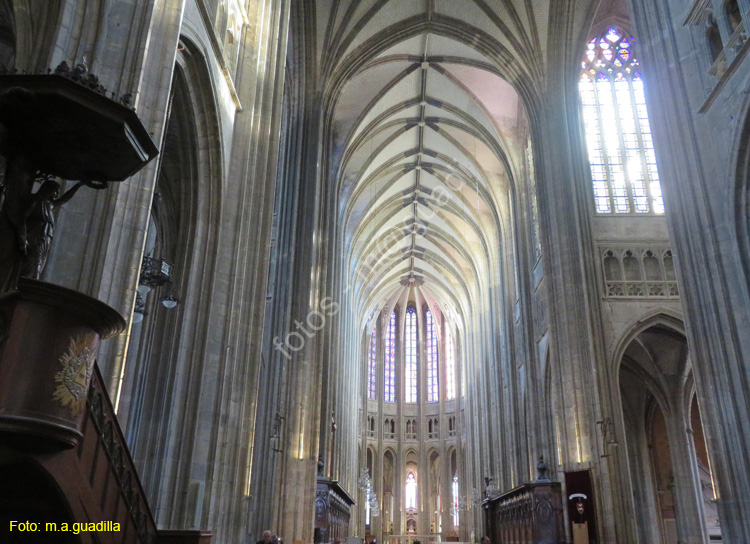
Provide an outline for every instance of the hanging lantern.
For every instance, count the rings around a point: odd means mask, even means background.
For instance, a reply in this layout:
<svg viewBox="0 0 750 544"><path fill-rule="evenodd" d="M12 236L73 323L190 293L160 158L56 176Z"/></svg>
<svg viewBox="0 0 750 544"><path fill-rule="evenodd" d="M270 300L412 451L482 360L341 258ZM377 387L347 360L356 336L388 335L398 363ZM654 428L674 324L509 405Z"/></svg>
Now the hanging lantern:
<svg viewBox="0 0 750 544"><path fill-rule="evenodd" d="M369 468L363 468L360 473L358 481L358 488L361 490L367 490L370 486Z"/></svg>

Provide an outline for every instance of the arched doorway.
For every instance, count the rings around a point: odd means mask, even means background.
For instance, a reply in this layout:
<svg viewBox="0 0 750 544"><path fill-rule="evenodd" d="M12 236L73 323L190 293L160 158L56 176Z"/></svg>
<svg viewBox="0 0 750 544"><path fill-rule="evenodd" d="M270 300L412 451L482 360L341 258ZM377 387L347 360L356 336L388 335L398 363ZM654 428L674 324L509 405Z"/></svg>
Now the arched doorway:
<svg viewBox="0 0 750 544"><path fill-rule="evenodd" d="M224 190L218 114L208 65L198 46L186 36L181 36L176 57L170 98L144 254L158 263L156 267L148 266L145 257L142 265L138 289L143 301L141 321L137 324L134 312L118 415L150 503L164 505L154 507L160 524L165 519L180 519L187 514L165 495L167 471L163 468L171 463L170 452L195 440L199 414L208 409L198 392L202 385L206 362L202 354L208 340L215 337L208 316L216 310L209 302L216 271L223 265L218 247L223 229L210 220L219 213ZM169 272L169 281L144 293L141 289L154 270L163 271L165 262ZM203 514L203 505L197 500L190 507L198 518ZM190 486L186 479L178 485Z"/></svg>
<svg viewBox="0 0 750 544"><path fill-rule="evenodd" d="M429 504L427 505L430 522L429 532L433 534L442 533L441 510L443 499L440 492L441 486L441 461L439 453L434 450L429 453L429 470L428 487Z"/></svg>
<svg viewBox="0 0 750 544"><path fill-rule="evenodd" d="M0 479L2 490L0 494L0 525L2 525L3 542L7 544L80 544L81 538L71 530L75 522L66 499L52 477L42 468L33 462L23 461L14 461L0 465ZM26 521L38 524L38 529L34 532L9 531L11 521ZM62 532L63 524L67 524L71 532ZM51 530L52 523L57 530Z"/></svg>
<svg viewBox="0 0 750 544"><path fill-rule="evenodd" d="M395 475L396 458L391 450L387 450L384 455L383 460L383 493L382 522L383 540L393 532L395 501L394 493L395 485Z"/></svg>
<svg viewBox="0 0 750 544"><path fill-rule="evenodd" d="M657 320L633 336L625 348L619 371L619 385L624 425L625 444L638 540L642 543L676 544L680 542L708 541L709 534L720 539L720 532L715 522L715 506L711 501L713 488L700 418L694 398L694 384L686 339L678 324ZM709 486L701 490L702 479ZM705 471L707 478L700 478L701 470Z"/></svg>

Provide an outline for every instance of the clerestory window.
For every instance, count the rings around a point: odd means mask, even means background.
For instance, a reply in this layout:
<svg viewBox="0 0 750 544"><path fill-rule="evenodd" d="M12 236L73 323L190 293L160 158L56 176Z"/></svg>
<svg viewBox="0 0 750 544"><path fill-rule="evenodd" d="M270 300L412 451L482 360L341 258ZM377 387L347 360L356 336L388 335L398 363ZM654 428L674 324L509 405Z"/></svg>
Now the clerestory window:
<svg viewBox="0 0 750 544"><path fill-rule="evenodd" d="M453 343L453 336L446 324L446 400L454 400L456 395L456 366L455 351Z"/></svg>
<svg viewBox="0 0 750 544"><path fill-rule="evenodd" d="M431 310L427 309L426 314L426 331L427 365L427 402L439 402L439 368L438 345L437 334L433 317Z"/></svg>
<svg viewBox="0 0 750 544"><path fill-rule="evenodd" d="M406 313L405 332L405 403L417 403L417 376L418 372L417 339L417 317L415 308L408 308Z"/></svg>
<svg viewBox="0 0 750 544"><path fill-rule="evenodd" d="M396 402L395 385L395 344L396 322L396 316L395 311L392 311L386 331L384 351L384 402Z"/></svg>
<svg viewBox="0 0 750 544"><path fill-rule="evenodd" d="M376 366L377 326L373 326L368 351L368 397L371 401L376 399Z"/></svg>
<svg viewBox="0 0 750 544"><path fill-rule="evenodd" d="M611 27L603 35L595 37L588 43L582 64L579 88L582 103L588 153L591 170L596 213L604 214L663 214L664 209L651 132L645 100L643 77L634 51L635 39L627 36L617 27Z"/></svg>

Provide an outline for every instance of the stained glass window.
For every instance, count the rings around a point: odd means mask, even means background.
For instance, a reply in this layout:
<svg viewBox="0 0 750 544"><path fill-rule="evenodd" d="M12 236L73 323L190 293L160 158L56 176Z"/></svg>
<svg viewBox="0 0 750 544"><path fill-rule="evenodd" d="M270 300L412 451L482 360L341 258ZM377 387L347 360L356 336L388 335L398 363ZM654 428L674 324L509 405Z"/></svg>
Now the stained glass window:
<svg viewBox="0 0 750 544"><path fill-rule="evenodd" d="M455 360L455 353L452 335L446 324L446 400L454 400L456 395Z"/></svg>
<svg viewBox="0 0 750 544"><path fill-rule="evenodd" d="M426 312L427 372L427 402L439 402L438 348L438 343L433 316L429 308Z"/></svg>
<svg viewBox="0 0 750 544"><path fill-rule="evenodd" d="M533 150L530 136L527 142L527 162L529 182L529 187L531 199L531 209L532 231L534 247L534 255L537 260L541 257L541 239L539 218L537 193L536 189Z"/></svg>
<svg viewBox="0 0 750 544"><path fill-rule="evenodd" d="M595 205L597 213L638 214L662 214L664 210L650 126L646 107L642 74L633 49L636 40L625 35L616 27L610 27L604 35L596 37L589 42L583 59L579 88L582 104L588 152L593 184Z"/></svg>
<svg viewBox="0 0 750 544"><path fill-rule="evenodd" d="M396 326L396 312L392 310L385 337L384 358L384 402L396 402L395 385L395 348Z"/></svg>
<svg viewBox="0 0 750 544"><path fill-rule="evenodd" d="M417 403L417 320L415 308L408 308L406 313L405 332L405 402L410 403Z"/></svg>
<svg viewBox="0 0 750 544"><path fill-rule="evenodd" d="M368 395L369 399L374 400L376 399L376 355L377 335L376 331L377 327L373 325L373 328L369 344L368 353Z"/></svg>
<svg viewBox="0 0 750 544"><path fill-rule="evenodd" d="M417 508L417 484L416 479L413 472L410 472L407 477L405 489L406 501L406 508Z"/></svg>

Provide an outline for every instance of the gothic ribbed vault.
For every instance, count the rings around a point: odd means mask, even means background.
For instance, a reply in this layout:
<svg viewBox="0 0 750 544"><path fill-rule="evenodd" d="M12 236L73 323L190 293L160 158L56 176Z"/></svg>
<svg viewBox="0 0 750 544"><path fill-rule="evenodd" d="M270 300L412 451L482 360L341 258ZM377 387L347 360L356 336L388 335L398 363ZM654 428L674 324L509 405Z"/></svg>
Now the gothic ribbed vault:
<svg viewBox="0 0 750 544"><path fill-rule="evenodd" d="M518 138L518 127L527 125L525 110L516 89L506 80L529 81L535 65L532 44L538 44L535 20L526 8L515 10L512 1L498 4L495 13L482 3L426 2L355 2L347 10L341 4L326 17L322 12L318 20L327 22L320 48L335 53L322 61L334 75L329 166L339 204L337 220L344 280L354 293L354 314L364 318L394 296L410 278L423 283L442 308L466 317L470 307L482 307L482 289L502 285L503 256L512 222L515 181L524 167L526 140ZM507 73L499 71L497 58L481 53L482 41L492 42L508 58ZM477 37L469 46L467 35Z"/></svg>

